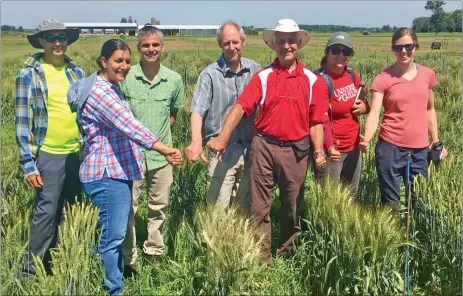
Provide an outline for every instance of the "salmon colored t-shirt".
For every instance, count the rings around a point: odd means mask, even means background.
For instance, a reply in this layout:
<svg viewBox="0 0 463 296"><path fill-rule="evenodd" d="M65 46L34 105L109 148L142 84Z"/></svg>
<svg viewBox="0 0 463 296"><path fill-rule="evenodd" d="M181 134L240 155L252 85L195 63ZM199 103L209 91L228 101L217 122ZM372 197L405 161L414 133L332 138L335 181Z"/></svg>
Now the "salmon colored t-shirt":
<svg viewBox="0 0 463 296"><path fill-rule="evenodd" d="M438 83L435 73L432 69L418 64L418 74L410 81L396 76L391 67L384 70L381 74L377 75L373 81L371 89L372 92L376 91L384 94L383 100L384 116L379 135L381 139L397 146L409 148L423 148L429 146L428 133L428 124L427 109L429 98L429 90L435 87Z"/></svg>

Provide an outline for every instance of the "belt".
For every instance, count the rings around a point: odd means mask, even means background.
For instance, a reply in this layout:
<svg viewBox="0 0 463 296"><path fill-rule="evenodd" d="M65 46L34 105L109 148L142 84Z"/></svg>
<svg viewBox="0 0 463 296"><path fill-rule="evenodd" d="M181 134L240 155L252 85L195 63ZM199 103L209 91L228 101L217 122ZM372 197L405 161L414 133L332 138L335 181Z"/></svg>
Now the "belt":
<svg viewBox="0 0 463 296"><path fill-rule="evenodd" d="M293 142L281 141L276 139L272 137L267 136L261 132L257 132L256 135L262 138L267 142L270 144L276 145L280 147L291 147L293 146Z"/></svg>

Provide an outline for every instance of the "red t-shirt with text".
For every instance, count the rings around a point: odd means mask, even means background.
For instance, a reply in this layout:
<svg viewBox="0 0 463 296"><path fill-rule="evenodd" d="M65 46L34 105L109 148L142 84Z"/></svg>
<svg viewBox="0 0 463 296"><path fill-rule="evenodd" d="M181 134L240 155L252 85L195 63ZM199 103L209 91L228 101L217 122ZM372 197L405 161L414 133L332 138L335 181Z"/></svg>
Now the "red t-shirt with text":
<svg viewBox="0 0 463 296"><path fill-rule="evenodd" d="M327 112L331 112L331 123L333 134L333 142L339 141L338 151L342 152L350 152L358 145L359 141L360 125L357 116L353 115L352 111L359 87L361 81L358 75L354 71L355 81L355 85L348 71L344 71L342 75L336 75L330 72L330 76L333 83L334 92L330 104L332 109Z"/></svg>

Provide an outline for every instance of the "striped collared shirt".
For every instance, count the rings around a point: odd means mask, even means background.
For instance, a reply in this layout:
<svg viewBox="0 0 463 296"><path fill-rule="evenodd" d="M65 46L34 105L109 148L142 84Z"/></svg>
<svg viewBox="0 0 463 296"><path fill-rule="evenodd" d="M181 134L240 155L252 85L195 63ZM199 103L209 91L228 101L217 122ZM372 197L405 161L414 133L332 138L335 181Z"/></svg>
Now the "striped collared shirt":
<svg viewBox="0 0 463 296"><path fill-rule="evenodd" d="M98 76L82 112L82 128L84 135L84 160L80 168L79 176L82 183L86 183L101 179L105 172L109 178L128 180L143 180L144 172L143 157L140 146L149 150L158 139L135 118L128 103L117 86Z"/></svg>
<svg viewBox="0 0 463 296"><path fill-rule="evenodd" d="M261 66L253 61L245 58L241 58L241 65L238 74L232 71L226 62L223 53L219 60L205 68L200 74L192 100L190 112L198 113L203 119L202 133L203 145L212 137L217 136L220 132L226 117L252 76L260 70ZM253 125L254 116L249 116L248 118L242 119L234 131L230 139L230 143L236 143L240 141L245 145L249 145L252 139Z"/></svg>
<svg viewBox="0 0 463 296"><path fill-rule="evenodd" d="M35 162L35 157L43 142L48 129L47 103L48 89L44 72L39 61L45 54L39 53L28 58L25 62L25 66L19 73L16 78L16 91L15 120L16 140L19 150L19 159L20 165L26 177L35 174L39 174ZM71 84L76 81L82 79L85 75L84 71L75 65L69 58L65 56L65 62L66 66L65 71L67 78Z"/></svg>

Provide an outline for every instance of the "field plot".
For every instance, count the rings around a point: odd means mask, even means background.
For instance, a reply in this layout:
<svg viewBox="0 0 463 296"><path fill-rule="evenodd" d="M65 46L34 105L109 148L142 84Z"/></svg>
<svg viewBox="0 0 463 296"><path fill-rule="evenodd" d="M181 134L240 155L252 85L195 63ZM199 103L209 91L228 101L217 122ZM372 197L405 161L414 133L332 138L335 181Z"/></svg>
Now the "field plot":
<svg viewBox="0 0 463 296"><path fill-rule="evenodd" d="M435 91L440 136L450 154L438 170L431 166L429 180L418 179L417 193L421 208L413 221L410 241L406 240L404 210L396 216L379 208L379 192L373 153L364 154L358 203L349 203L346 189L333 186L322 188L314 183L312 173L308 173L302 216L304 220L299 249L287 258L275 258L271 265L263 267L258 264L258 252L252 242L253 227L231 210L224 216L204 206L206 166L201 163L184 162L181 168L175 170L166 225L166 259L161 262L149 262L139 255L138 276L125 281L125 293L132 295L162 294L189 295L207 294L222 295L234 294L261 295L398 295L403 293L405 250L407 243L411 249L410 282L412 295L460 295L462 288L462 242L461 238L462 204L461 198L462 178L462 34L446 35L443 50L430 50L433 40L444 41L443 35L421 34L417 62L435 69L439 83ZM64 231L60 234L61 246L53 251L54 276L47 276L40 270L36 280L26 283L19 276L23 254L26 250L33 196L32 190L28 189L19 170L17 150L14 135L14 80L26 57L35 52L23 36L2 37L2 148L1 152L2 162L2 242L2 294L60 295L65 294L93 295L102 293L100 265L92 252L96 214L93 208L83 205L67 211ZM167 37L163 64L183 75L186 93L186 108L180 112L173 130L174 145L183 151L190 143L189 108L197 77L204 67L219 58L220 50L214 37ZM352 34L356 51L350 66L361 72L368 88L375 76L395 61L389 49L391 34L366 35ZM90 36L85 40L80 40L69 48L67 54L89 74L96 70L96 58L103 42L111 36ZM299 53L300 60L311 69L318 68L328 34L311 34L311 43ZM263 43L261 36L252 36L247 39L243 54L265 67L276 57ZM139 254L143 253L140 246L146 237L146 197L142 194L141 205L136 219ZM279 197L276 188L272 212L273 246L277 245L279 238ZM135 37L128 37L133 63L138 62Z"/></svg>

